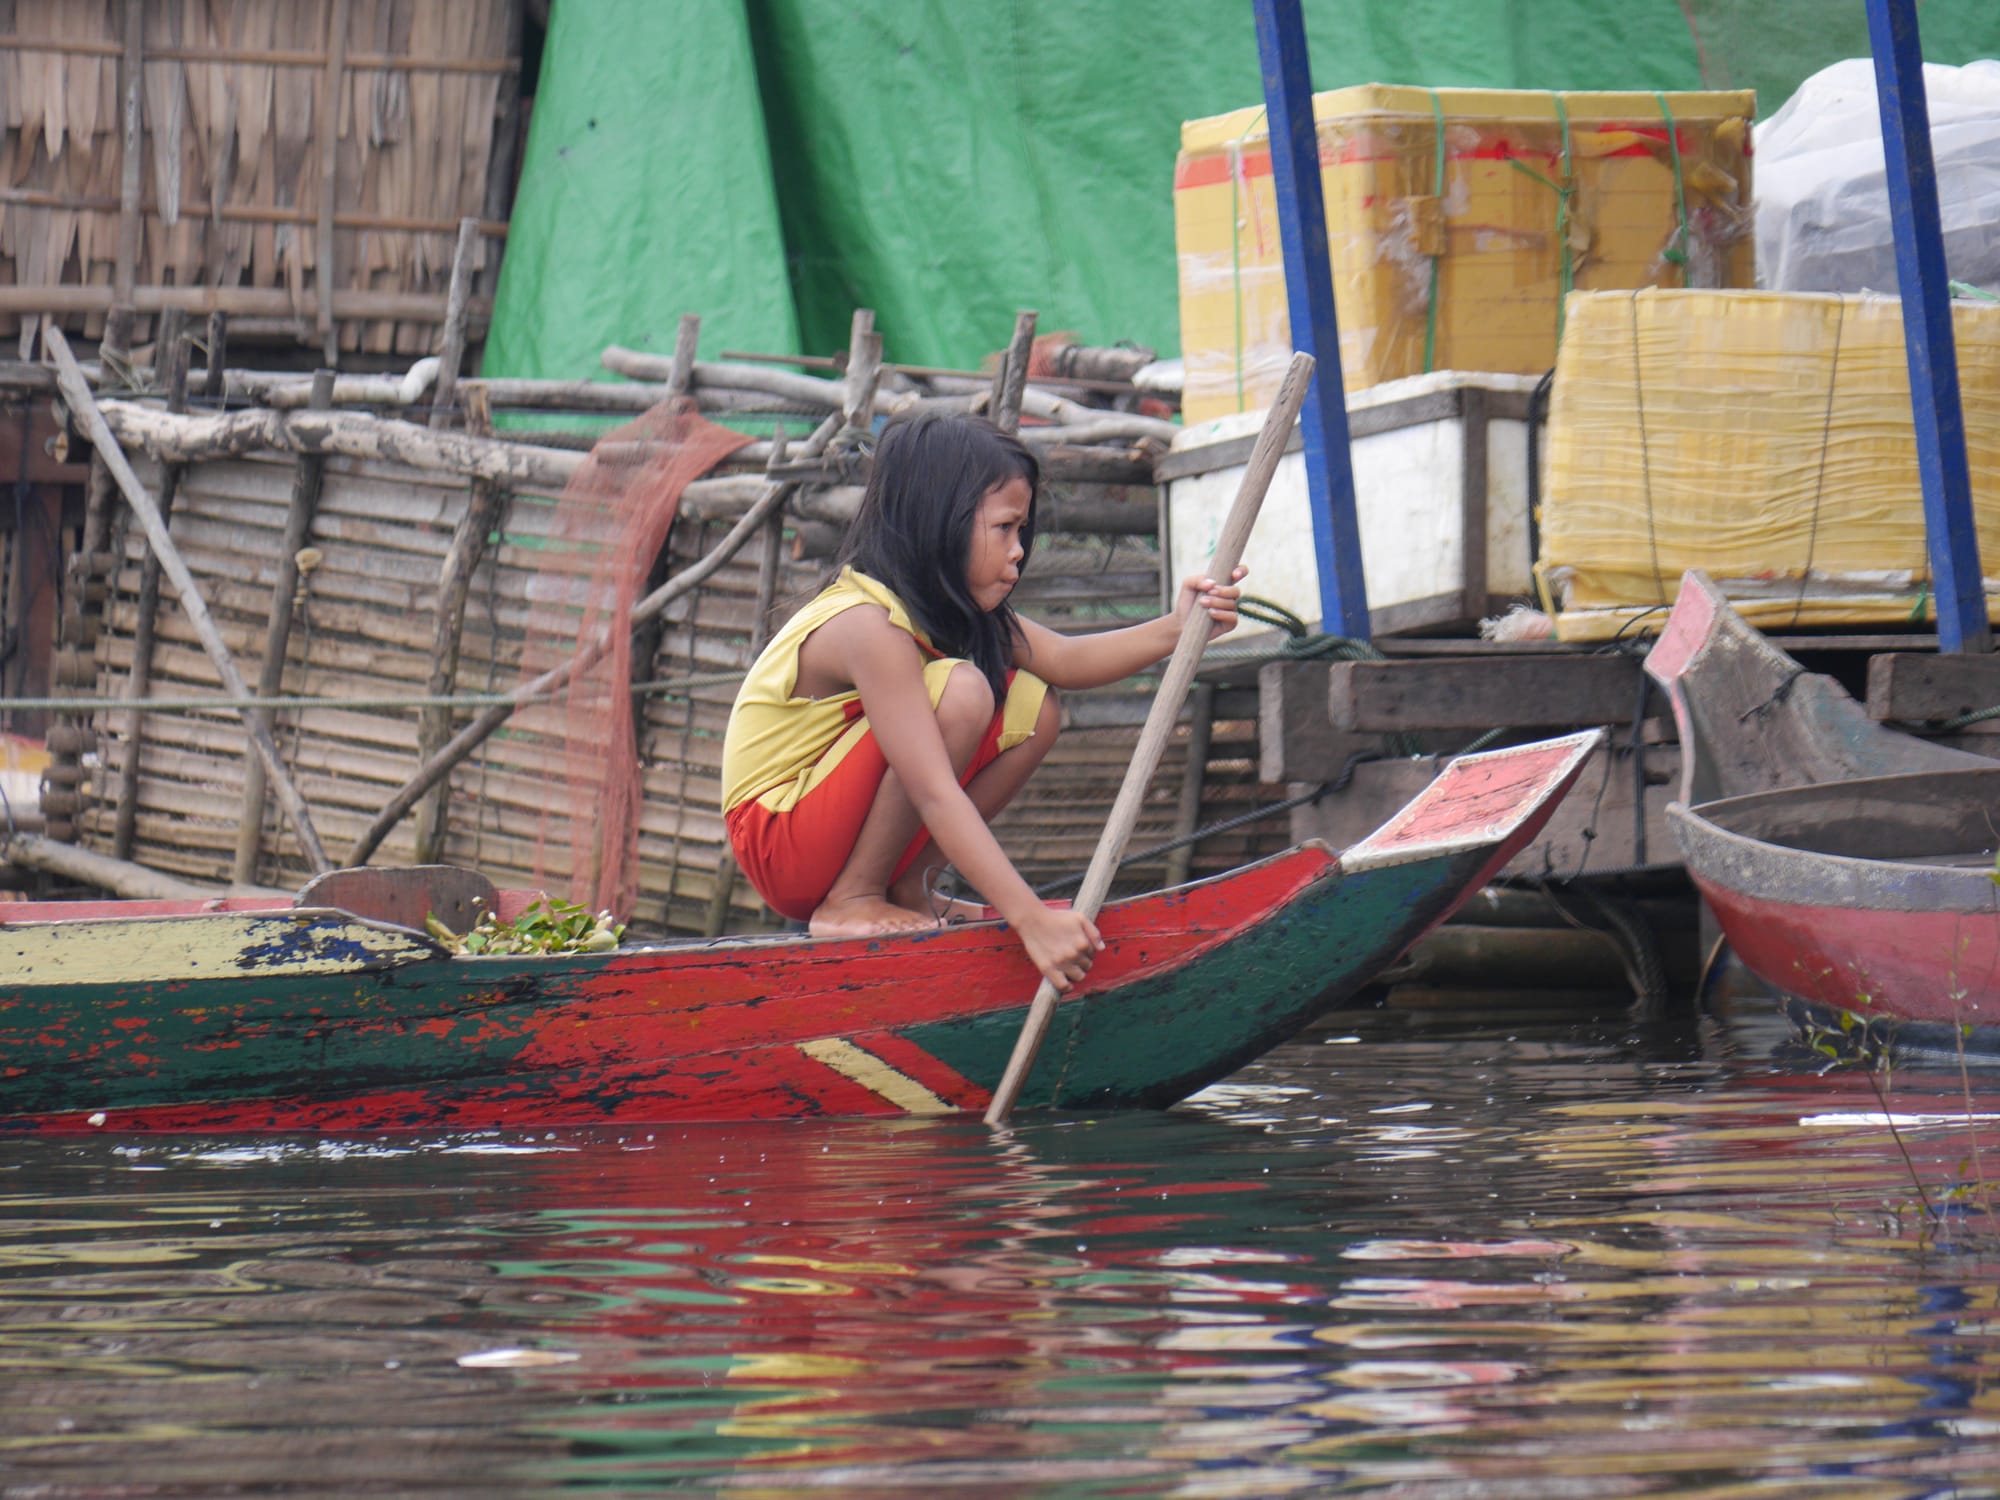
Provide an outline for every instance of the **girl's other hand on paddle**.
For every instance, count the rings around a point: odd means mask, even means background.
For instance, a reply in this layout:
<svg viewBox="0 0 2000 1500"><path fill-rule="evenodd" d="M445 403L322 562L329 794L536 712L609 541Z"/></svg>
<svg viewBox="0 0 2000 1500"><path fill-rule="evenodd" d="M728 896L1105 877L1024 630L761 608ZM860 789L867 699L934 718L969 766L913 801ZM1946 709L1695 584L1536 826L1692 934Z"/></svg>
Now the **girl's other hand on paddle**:
<svg viewBox="0 0 2000 1500"><path fill-rule="evenodd" d="M1200 608L1206 611L1211 621L1209 638L1214 639L1234 629L1238 622L1238 601L1242 592L1237 585L1247 574L1247 568L1240 564L1235 568L1229 584L1221 584L1210 578L1197 575L1184 580L1177 602L1175 613L1176 621L1184 621L1190 609Z"/></svg>
<svg viewBox="0 0 2000 1500"><path fill-rule="evenodd" d="M1040 906L1026 920L1014 925L1032 962L1059 992L1065 992L1084 977L1104 943L1094 923L1087 917L1070 910Z"/></svg>

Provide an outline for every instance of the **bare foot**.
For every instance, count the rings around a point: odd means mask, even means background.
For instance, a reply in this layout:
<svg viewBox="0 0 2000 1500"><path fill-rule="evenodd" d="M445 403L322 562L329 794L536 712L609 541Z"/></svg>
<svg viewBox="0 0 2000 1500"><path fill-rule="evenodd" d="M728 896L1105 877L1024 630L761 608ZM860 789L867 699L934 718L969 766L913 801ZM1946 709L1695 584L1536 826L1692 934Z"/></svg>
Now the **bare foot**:
<svg viewBox="0 0 2000 1500"><path fill-rule="evenodd" d="M842 898L828 897L813 913L808 924L809 935L816 937L860 937L907 931L933 930L937 924L933 917L896 904L881 895L868 894Z"/></svg>

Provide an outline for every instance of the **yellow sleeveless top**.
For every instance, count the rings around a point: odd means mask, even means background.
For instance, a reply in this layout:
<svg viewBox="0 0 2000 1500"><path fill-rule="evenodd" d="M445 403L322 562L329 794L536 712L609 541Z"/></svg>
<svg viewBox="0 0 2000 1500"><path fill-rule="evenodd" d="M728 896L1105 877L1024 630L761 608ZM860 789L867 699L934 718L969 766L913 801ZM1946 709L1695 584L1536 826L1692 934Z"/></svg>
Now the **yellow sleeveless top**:
<svg viewBox="0 0 2000 1500"><path fill-rule="evenodd" d="M928 656L935 654L899 598L877 580L846 566L832 583L807 603L775 634L750 669L737 694L725 734L722 767L724 813L754 798L774 811L787 811L807 789L806 772L817 763L858 713L859 693L852 690L818 699L795 697L800 646L812 632L847 609L872 603L886 609L892 625L913 635Z"/></svg>
<svg viewBox="0 0 2000 1500"><path fill-rule="evenodd" d="M885 608L892 625L911 634L928 659L924 675L934 704L956 660L941 657L896 594L875 579L846 566L829 586L801 608L774 636L751 667L735 698L724 740L722 770L724 814L754 799L773 813L787 812L830 770L826 756L860 715L859 692L852 690L817 699L795 697L800 646L811 633L843 611L867 603ZM1008 695L999 748L1006 749L1030 737L1046 691L1040 681L1021 671Z"/></svg>

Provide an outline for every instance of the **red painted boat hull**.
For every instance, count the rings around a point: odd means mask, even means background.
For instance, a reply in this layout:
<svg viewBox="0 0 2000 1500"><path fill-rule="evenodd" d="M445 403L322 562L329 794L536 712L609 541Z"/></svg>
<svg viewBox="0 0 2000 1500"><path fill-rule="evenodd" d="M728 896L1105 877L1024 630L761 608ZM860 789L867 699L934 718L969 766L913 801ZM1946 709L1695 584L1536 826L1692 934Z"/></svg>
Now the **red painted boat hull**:
<svg viewBox="0 0 2000 1500"><path fill-rule="evenodd" d="M1993 808L2000 805L2000 770L1991 759L1929 743L1874 722L1837 681L1805 670L1741 619L1709 578L1690 571L1645 667L1672 701L1683 755L1682 801L1668 811L1684 861L1738 958L1769 986L1816 1009L1815 1024L1837 1023L1845 1011L1903 1028L1920 1046L2000 1052L2000 889L1992 881Z"/></svg>
<svg viewBox="0 0 2000 1500"><path fill-rule="evenodd" d="M409 926L367 922L344 910L311 907L0 925L0 1130L332 1130L526 1128L984 1111L1010 1052L1039 978L1014 935L997 922L859 940L752 938L553 957L455 957ZM1359 989L1533 839L1598 739L1595 733L1459 759L1392 824L1341 858L1313 843L1214 879L1109 905L1098 920L1108 948L1060 1006L1020 1102L1027 1108L1161 1108L1235 1070Z"/></svg>
<svg viewBox="0 0 2000 1500"><path fill-rule="evenodd" d="M1869 778L1767 792L1669 811L1687 866L1740 960L1775 989L1829 1011L1944 1028L2000 1028L2000 885L1994 884L1992 809L2000 806L2000 766L1981 769Z"/></svg>
<svg viewBox="0 0 2000 1500"><path fill-rule="evenodd" d="M1947 1026L2000 1024L2000 916L1929 912L1835 910L1783 902L1739 892L1696 878L1738 958L1775 988L1836 1012L1843 1010Z"/></svg>

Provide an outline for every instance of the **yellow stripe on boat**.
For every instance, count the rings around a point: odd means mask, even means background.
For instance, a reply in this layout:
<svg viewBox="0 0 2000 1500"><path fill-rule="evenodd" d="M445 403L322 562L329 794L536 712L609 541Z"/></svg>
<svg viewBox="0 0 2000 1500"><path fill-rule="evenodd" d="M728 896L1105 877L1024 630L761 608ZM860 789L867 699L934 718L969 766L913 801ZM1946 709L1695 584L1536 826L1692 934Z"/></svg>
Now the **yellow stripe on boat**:
<svg viewBox="0 0 2000 1500"><path fill-rule="evenodd" d="M823 1038L797 1044L800 1052L829 1067L909 1114L920 1115L954 1112L953 1106L924 1086L871 1053L843 1039Z"/></svg>

